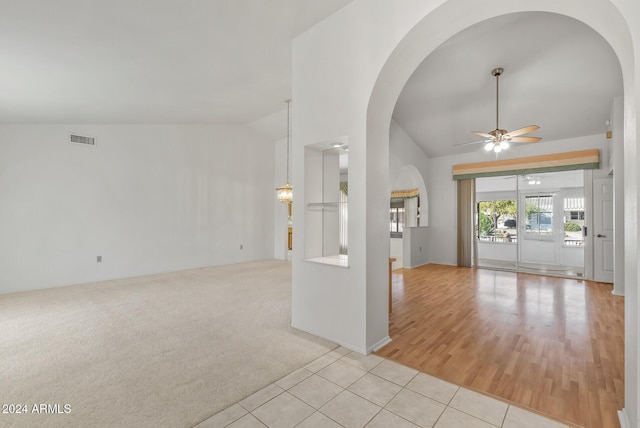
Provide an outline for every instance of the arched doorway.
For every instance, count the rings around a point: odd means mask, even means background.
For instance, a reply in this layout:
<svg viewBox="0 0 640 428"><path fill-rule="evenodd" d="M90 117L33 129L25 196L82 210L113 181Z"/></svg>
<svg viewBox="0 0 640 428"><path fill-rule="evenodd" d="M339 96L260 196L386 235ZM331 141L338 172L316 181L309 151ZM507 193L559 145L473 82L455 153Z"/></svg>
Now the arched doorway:
<svg viewBox="0 0 640 428"><path fill-rule="evenodd" d="M510 13L532 11L532 6L523 3L511 4L500 2L479 5L457 0L450 0L429 14L408 33L392 52L379 75L370 98L367 114L367 152L388 153L389 137L389 123L395 103L405 83L423 59L445 40L467 27L484 20ZM535 4L535 10L562 14L581 21L594 29L612 46L620 62L624 81L625 153L625 170L630 171L636 161L636 132L635 71L633 63L634 52L628 25L618 10L609 2L599 1L587 10L577 0L560 4L549 2ZM625 269L626 282L632 286L627 288L627 298L625 304L627 311L627 323L631 328L626 329L625 338L626 345L625 410L621 419L635 422L637 418L638 392L637 312L638 308L636 286L639 274L635 265L626 264ZM626 233L624 249L627 256L637 254L637 211L631 210L625 218ZM624 175L627 186L625 197L626 206L637 206L637 178L634 171ZM367 200L367 210L379 210L384 206L384 195L376 195ZM372 224L366 232L374 240L383 233L383 228ZM367 254L367 260L372 262L379 254ZM377 282L367 287L382 287ZM464 15L458 12L464 10Z"/></svg>

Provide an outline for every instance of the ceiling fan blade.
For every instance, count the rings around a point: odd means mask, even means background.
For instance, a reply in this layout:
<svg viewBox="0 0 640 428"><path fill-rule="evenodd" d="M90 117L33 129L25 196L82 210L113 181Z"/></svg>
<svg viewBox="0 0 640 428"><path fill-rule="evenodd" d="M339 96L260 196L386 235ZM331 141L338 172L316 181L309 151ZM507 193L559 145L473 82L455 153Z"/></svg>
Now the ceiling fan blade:
<svg viewBox="0 0 640 428"><path fill-rule="evenodd" d="M473 145L474 144L486 143L486 140L479 140L481 141L476 141L464 143L456 144L453 145L454 147L461 146Z"/></svg>
<svg viewBox="0 0 640 428"><path fill-rule="evenodd" d="M509 142L522 143L532 143L540 141L542 139L539 137L514 137L509 140Z"/></svg>
<svg viewBox="0 0 640 428"><path fill-rule="evenodd" d="M475 131L472 132L472 133L479 136L486 138L490 138L490 139L494 138L491 134Z"/></svg>
<svg viewBox="0 0 640 428"><path fill-rule="evenodd" d="M540 128L536 125L531 125L526 127L514 130L506 133L507 136L514 137L532 132Z"/></svg>

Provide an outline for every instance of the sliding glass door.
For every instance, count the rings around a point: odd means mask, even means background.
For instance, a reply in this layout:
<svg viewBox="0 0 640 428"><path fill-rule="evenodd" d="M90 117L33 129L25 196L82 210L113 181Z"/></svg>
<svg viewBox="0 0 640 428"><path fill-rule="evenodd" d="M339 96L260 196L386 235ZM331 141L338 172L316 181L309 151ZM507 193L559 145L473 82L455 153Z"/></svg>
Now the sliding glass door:
<svg viewBox="0 0 640 428"><path fill-rule="evenodd" d="M518 201L517 180L515 176L483 178L476 179L476 230L478 254L478 266L482 267L511 270L517 270L518 254L517 205Z"/></svg>
<svg viewBox="0 0 640 428"><path fill-rule="evenodd" d="M585 220L584 171L569 171L506 177L478 178L476 182L477 215L478 267L513 270L525 272L553 274L565 276L584 276L584 233Z"/></svg>

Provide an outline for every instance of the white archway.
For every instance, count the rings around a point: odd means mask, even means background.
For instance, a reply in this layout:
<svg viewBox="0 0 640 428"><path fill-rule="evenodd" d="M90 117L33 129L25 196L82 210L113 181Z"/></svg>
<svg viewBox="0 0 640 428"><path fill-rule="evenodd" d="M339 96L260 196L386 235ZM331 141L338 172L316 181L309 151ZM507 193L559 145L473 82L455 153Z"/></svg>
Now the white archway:
<svg viewBox="0 0 640 428"><path fill-rule="evenodd" d="M371 154L388 157L389 137L389 125L395 104L402 89L413 72L424 59L445 40L468 27L484 20L511 13L533 11L558 13L581 21L595 30L611 45L620 62L624 85L625 217L625 267L626 289L625 311L626 315L625 330L625 410L622 419L631 427L638 427L639 384L638 379L638 319L637 314L640 309L637 288L639 274L637 261L638 221L637 203L639 192L636 172L637 156L636 141L638 116L636 101L639 96L636 86L636 80L639 73L634 64L634 49L629 25L620 12L609 0L593 0L587 8L580 0L527 2L523 1L489 1L480 3L467 0L448 0L426 16L412 28L390 54L377 79L370 97L367 111L366 138L367 164L381 164L384 160L370 158ZM383 253L378 251L367 251L367 294L378 295L385 282L374 278L380 273L372 267L382 263ZM373 215L367 214L367 242L380 240L386 233L386 226ZM367 213L384 211L387 203L386 194L370 192L368 184ZM384 178L378 175L372 183L379 187Z"/></svg>
<svg viewBox="0 0 640 428"><path fill-rule="evenodd" d="M424 178L416 166L408 164L402 166L399 170L397 176L391 178L391 190L401 190L418 188L420 201L420 227L428 226L428 216L429 200Z"/></svg>

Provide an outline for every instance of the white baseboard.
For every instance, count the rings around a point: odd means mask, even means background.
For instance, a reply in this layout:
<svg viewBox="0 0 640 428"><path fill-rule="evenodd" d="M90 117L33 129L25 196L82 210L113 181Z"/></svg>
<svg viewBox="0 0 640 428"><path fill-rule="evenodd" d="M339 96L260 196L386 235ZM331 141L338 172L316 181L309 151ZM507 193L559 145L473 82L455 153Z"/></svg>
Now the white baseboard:
<svg viewBox="0 0 640 428"><path fill-rule="evenodd" d="M367 354L374 352L380 349L384 346L391 342L393 340L388 336L378 342L367 349Z"/></svg>
<svg viewBox="0 0 640 428"><path fill-rule="evenodd" d="M622 428L631 428L627 415L624 408L623 409L618 411L618 415L621 427Z"/></svg>
<svg viewBox="0 0 640 428"><path fill-rule="evenodd" d="M329 341L348 349L359 353L363 355L367 355L378 350L384 346L393 340L388 336L387 336L368 348L364 349L342 341L329 337L324 337L317 334L301 328L296 326L292 322L291 327L293 328Z"/></svg>
<svg viewBox="0 0 640 428"><path fill-rule="evenodd" d="M331 339L328 339L346 348L359 353L363 355L367 355L380 349L384 346L391 342L393 340L388 336L387 336L373 345L364 349L357 347L350 345L352 344L343 343L339 341Z"/></svg>
<svg viewBox="0 0 640 428"><path fill-rule="evenodd" d="M291 323L291 327L295 329L299 330L317 337L327 340L352 351L357 352L363 355L368 355L367 350L342 341L334 338L329 337L321 336L314 332L298 327Z"/></svg>
<svg viewBox="0 0 640 428"><path fill-rule="evenodd" d="M430 262L425 262L425 263L414 265L409 266L408 269L412 269L427 265L428 264L430 264Z"/></svg>
<svg viewBox="0 0 640 428"><path fill-rule="evenodd" d="M378 350L387 344L391 342L392 339L388 336L375 344L365 349L353 345L342 341L330 338L323 338L335 343L343 347L366 356L367 355Z"/></svg>

